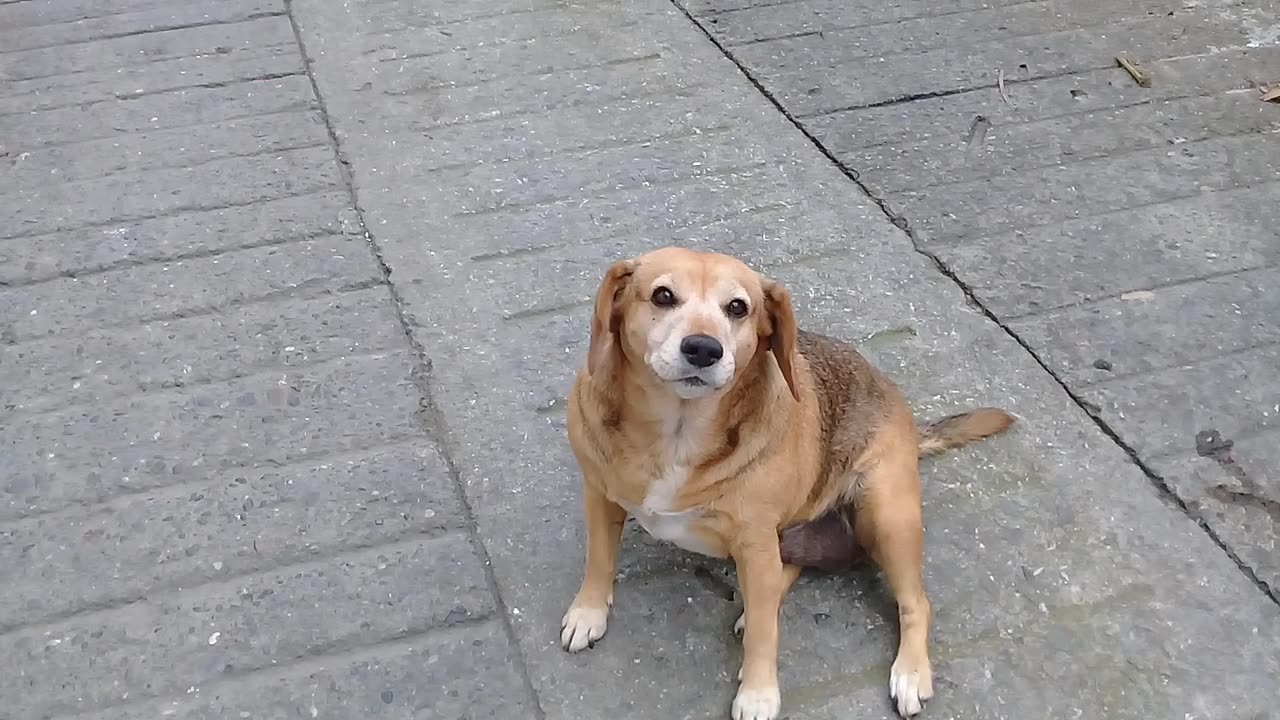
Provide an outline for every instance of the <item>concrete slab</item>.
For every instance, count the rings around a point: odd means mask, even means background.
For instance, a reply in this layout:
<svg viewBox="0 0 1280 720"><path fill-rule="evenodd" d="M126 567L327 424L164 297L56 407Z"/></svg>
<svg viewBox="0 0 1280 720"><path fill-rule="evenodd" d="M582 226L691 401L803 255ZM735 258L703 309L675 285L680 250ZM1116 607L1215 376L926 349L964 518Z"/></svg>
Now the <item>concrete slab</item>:
<svg viewBox="0 0 1280 720"><path fill-rule="evenodd" d="M644 37L592 25L596 12L583 15L582 43L605 43L617 57L659 46L659 57L625 67L639 75L651 64L720 89L629 107L665 118L683 106L690 122L734 112L734 129L703 144L659 141L599 153L558 150L540 173L517 146L557 127L553 115L624 72L620 66L574 67L581 47L554 22L546 28L556 39L521 67L458 70L457 83L473 83L479 71L496 94L453 93L443 64L433 92L408 93L394 63L380 63L365 52L371 42L390 57L432 51L430 38L384 34L393 8L410 24L433 10L390 4L345 6L302 0L293 9L370 231L401 298L415 343L430 357L436 411L488 554L542 712L547 718L604 717L726 717L739 650L729 631L739 604L727 568L627 534L610 634L591 653L569 657L556 644L558 620L580 577L581 549L576 472L564 438L563 397L586 345L587 296L606 261L675 239L730 250L765 265L792 288L806 325L857 340L897 379L926 417L982 401L1009 406L1026 418L1020 432L928 466L929 581L938 607L937 653L943 691L927 711L942 717L1082 716L1143 717L1225 706L1239 714L1270 712L1268 702L1248 693L1276 669L1276 607L1199 527L1173 506L1015 341L966 305L963 292L911 248L910 241L751 87L681 13L657 1L614 6L611 24L645 17ZM790 718L890 716L884 685L895 631L882 587L863 574L803 581L786 607L783 656L784 714ZM450 119L450 163L476 158L475 192L510 186L537 204L459 216L457 191L417 168L438 164L438 145L410 143L415 112ZM760 171L665 184L583 184L573 197L561 197L567 178L605 178L618 167L693 167L703 147L719 147L727 139L762 154ZM521 37L535 36L541 14L516 4L498 7ZM520 111L519 122L473 120L502 117L509 106ZM601 140L615 132L613 123L597 127ZM563 68L530 77L529 67ZM1223 612L1242 621L1223 626Z"/></svg>
<svg viewBox="0 0 1280 720"><path fill-rule="evenodd" d="M228 53L224 62L205 56L184 57L136 66L127 66L111 71L93 71L6 83L4 95L0 97L0 115L15 114L117 101L197 87L206 87L300 74L303 70L289 44L288 24L275 24L267 30L275 40L275 45L257 46Z"/></svg>
<svg viewBox="0 0 1280 720"><path fill-rule="evenodd" d="M0 479L0 581L8 601L0 611L3 717L26 720L74 714L104 717L457 717L466 712L537 712L454 471L440 449L425 390L430 371L406 335L399 307L365 235L283 7L246 0L219 4L60 0L44 3L0 3L7 82L0 98L0 216L10 220L0 244Z"/></svg>
<svg viewBox="0 0 1280 720"><path fill-rule="evenodd" d="M100 103L13 115L0 115L0 132L6 137L5 149L21 161L21 152L41 145L73 143L103 138L116 138L132 132L170 128L191 128L222 121L278 112L315 109L309 80L305 76L296 75L279 78L252 80L210 88L190 88L143 96L128 102Z"/></svg>
<svg viewBox="0 0 1280 720"><path fill-rule="evenodd" d="M0 332L9 343L51 335L209 311L228 304L236 304L285 293L327 291L366 286L377 281L379 274L360 239L335 235L282 246L269 246L244 250L225 256L206 256L159 266L142 265L81 277L60 278L28 287L0 288Z"/></svg>
<svg viewBox="0 0 1280 720"><path fill-rule="evenodd" d="M247 21L283 11L283 4L278 0L234 0L211 5L200 2L178 2L160 3L150 7L145 3L134 3L135 7L127 7L110 14L69 22L44 22L36 26L19 27L15 24L6 26L7 30L0 30L0 44L8 50L26 50L53 47L162 32L186 28Z"/></svg>
<svg viewBox="0 0 1280 720"><path fill-rule="evenodd" d="M236 249L246 249L297 240L314 239L344 232L344 218L352 218L348 194L339 187L329 191L200 210L181 211L153 218L98 227L81 228L40 235L0 239L0 280L9 285L39 282L58 277L74 277L151 261L174 261Z"/></svg>
<svg viewBox="0 0 1280 720"><path fill-rule="evenodd" d="M909 3L910 18L902 19L896 4L678 0L708 34L877 199L902 227L1053 373L1103 426L1137 454L1154 483L1169 489L1277 603L1269 508L1277 494L1264 486L1244 492L1246 510L1205 495L1213 484L1183 462L1205 428L1257 433L1273 410L1267 313L1273 303L1261 292L1280 247L1280 225L1271 216L1275 164L1280 155L1280 108L1262 101L1258 89L1273 84L1280 62L1279 8L1274 2L1179 5L1156 2L1028 4L979 8L940 2ZM1150 73L1150 87L1141 87L1114 63L1124 53ZM882 13L901 22L866 26Z"/></svg>
<svg viewBox="0 0 1280 720"><path fill-rule="evenodd" d="M0 171L0 181L11 187L31 188L41 185L68 183L101 178L122 173L179 167L189 167L210 161L324 146L329 140L323 123L308 109L280 115L275 113L209 124L196 132L189 128L179 128L53 147L35 148L22 152L20 161Z"/></svg>
<svg viewBox="0 0 1280 720"><path fill-rule="evenodd" d="M191 687L228 675L240 674L320 653L332 653L372 641L397 640L431 627L489 616L494 610L482 570L465 535L453 533L432 539L417 539L343 556L337 563L324 560L202 586L197 593L177 591L152 595L142 602L0 636L5 657L21 663L21 669L0 679L6 697L26 696L25 710L35 716L103 710L119 703L186 694ZM428 563L450 574L451 585L420 583L421 566Z"/></svg>
<svg viewBox="0 0 1280 720"><path fill-rule="evenodd" d="M662 0L575 6L552 0L294 2L292 19L249 0L204 5L136 0L0 2L0 22L20 59L0 100L6 235L0 242L0 438L0 581L14 601L0 608L0 693L15 720L53 717L536 719L726 717L739 650L729 628L741 605L730 566L674 550L629 527L609 636L590 653L569 658L556 645L559 617L579 578L582 552L575 469L566 442L563 397L586 342L586 300L607 261L670 242L728 250L790 285L805 325L855 340L901 384L923 417L982 402L1011 407L1025 419L1016 433L926 465L924 472L939 695L925 717L1268 717L1266 688L1280 671L1280 611L1236 564L1276 578L1269 384L1268 316L1270 183L1091 216L1110 201L1095 190L1079 216L1028 203L1012 215L1049 223L985 235L1000 223L958 214L973 242L941 237L932 247L969 271L979 301L1057 313L1020 312L1038 359L982 314L758 92L679 9ZM919 89L913 72L965 54L943 96L815 116L805 128L881 164L866 180L901 195L1006 177L1008 194L1070 150L1102 162L1117 149L1257 151L1271 121L1242 94L1275 67L1264 16L1217 2L1142 20L1159 2L1077 7L697 0L690 8L753 40L818 26L823 34L741 46L798 48L838 75L861 66L855 41L930 49L841 92L884 98ZM874 573L804 577L785 608L782 665L786 718L891 717L884 685L896 630L890 601ZM1134 45L1196 55L1154 64L1156 87L1138 91L1104 57L1119 33ZM1060 386L1065 380L1107 427L1139 450L1213 537L1138 470ZM1078 38L1007 79L1007 105L980 64ZM969 163L926 151L963 136L979 113L992 125ZM1068 375L1098 348L1116 356L1140 346L1130 363ZM1181 183L1205 161L1150 160ZM927 36L940 27L968 28L969 49ZM314 97L290 19L298 24L323 102ZM816 54L833 32L843 59ZM1226 126L1255 142L1209 137ZM341 147L300 148L334 133ZM1177 343L1181 316L1197 342ZM1221 164L1220 185L1245 176ZM776 74L807 82L797 65ZM1200 97L1228 98L1232 113Z"/></svg>

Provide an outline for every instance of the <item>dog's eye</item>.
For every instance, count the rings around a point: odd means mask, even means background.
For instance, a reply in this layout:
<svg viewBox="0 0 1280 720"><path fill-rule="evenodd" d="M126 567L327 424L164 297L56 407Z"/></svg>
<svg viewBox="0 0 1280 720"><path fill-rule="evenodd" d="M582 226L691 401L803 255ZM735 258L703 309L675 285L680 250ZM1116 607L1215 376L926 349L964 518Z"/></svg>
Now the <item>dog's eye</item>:
<svg viewBox="0 0 1280 720"><path fill-rule="evenodd" d="M673 292L667 287L660 286L654 290L651 297L651 301L655 306L662 307L671 307L675 305L677 301Z"/></svg>
<svg viewBox="0 0 1280 720"><path fill-rule="evenodd" d="M738 299L733 299L726 305L724 309L727 315L732 318L741 318L746 316L749 309L745 301Z"/></svg>

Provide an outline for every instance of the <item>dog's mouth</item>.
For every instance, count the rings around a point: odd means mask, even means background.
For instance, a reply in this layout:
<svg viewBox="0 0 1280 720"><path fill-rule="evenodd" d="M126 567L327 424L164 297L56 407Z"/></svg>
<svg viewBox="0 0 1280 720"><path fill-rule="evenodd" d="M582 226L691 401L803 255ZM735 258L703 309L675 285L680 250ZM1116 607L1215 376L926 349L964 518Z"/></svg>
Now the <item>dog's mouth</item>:
<svg viewBox="0 0 1280 720"><path fill-rule="evenodd" d="M696 376L690 376L681 379L677 382L686 387L693 388L700 388L707 387L708 383L700 377Z"/></svg>

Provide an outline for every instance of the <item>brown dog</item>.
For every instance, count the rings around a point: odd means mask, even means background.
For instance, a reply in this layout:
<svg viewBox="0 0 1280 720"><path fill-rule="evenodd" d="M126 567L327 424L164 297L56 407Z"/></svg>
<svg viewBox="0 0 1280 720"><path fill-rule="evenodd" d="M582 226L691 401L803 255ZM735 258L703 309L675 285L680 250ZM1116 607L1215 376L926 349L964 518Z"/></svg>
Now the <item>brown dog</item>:
<svg viewBox="0 0 1280 720"><path fill-rule="evenodd" d="M605 634L622 527L629 513L656 537L700 553L735 560L745 608L734 629L744 630L740 686L732 706L733 720L773 720L781 707L777 670L779 609L801 567L782 562L779 532L846 508L859 546L882 568L899 608L900 644L888 681L899 714L913 716L932 695L932 672L927 646L931 609L921 578L923 539L917 457L964 444L1004 431L1013 421L1003 410L983 409L945 419L919 434L910 411L896 386L846 343L798 330L787 290L731 257L668 247L610 267L597 293L587 360L577 377L568 404L569 438L583 474L587 544L584 582L562 621L561 644L572 653L584 649Z"/></svg>

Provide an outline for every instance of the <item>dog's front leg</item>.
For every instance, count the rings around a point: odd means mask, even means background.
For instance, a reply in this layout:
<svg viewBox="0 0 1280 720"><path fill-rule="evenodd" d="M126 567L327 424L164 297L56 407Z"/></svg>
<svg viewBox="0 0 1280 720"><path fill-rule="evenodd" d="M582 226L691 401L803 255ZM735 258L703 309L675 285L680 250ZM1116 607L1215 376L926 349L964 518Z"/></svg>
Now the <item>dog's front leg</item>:
<svg viewBox="0 0 1280 720"><path fill-rule="evenodd" d="M589 480L584 483L584 509L587 537L584 577L578 593L562 620L561 643L565 650L576 652L593 645L606 631L608 614L613 598L613 586L616 573L618 551L626 515L625 509L610 500Z"/></svg>
<svg viewBox="0 0 1280 720"><path fill-rule="evenodd" d="M760 533L747 539L734 548L734 558L744 601L744 611L741 621L743 632L743 663L739 673L740 686L732 706L732 720L774 720L780 711L781 701L777 669L779 642L779 615L782 601L799 574L801 568L782 564L777 531Z"/></svg>

